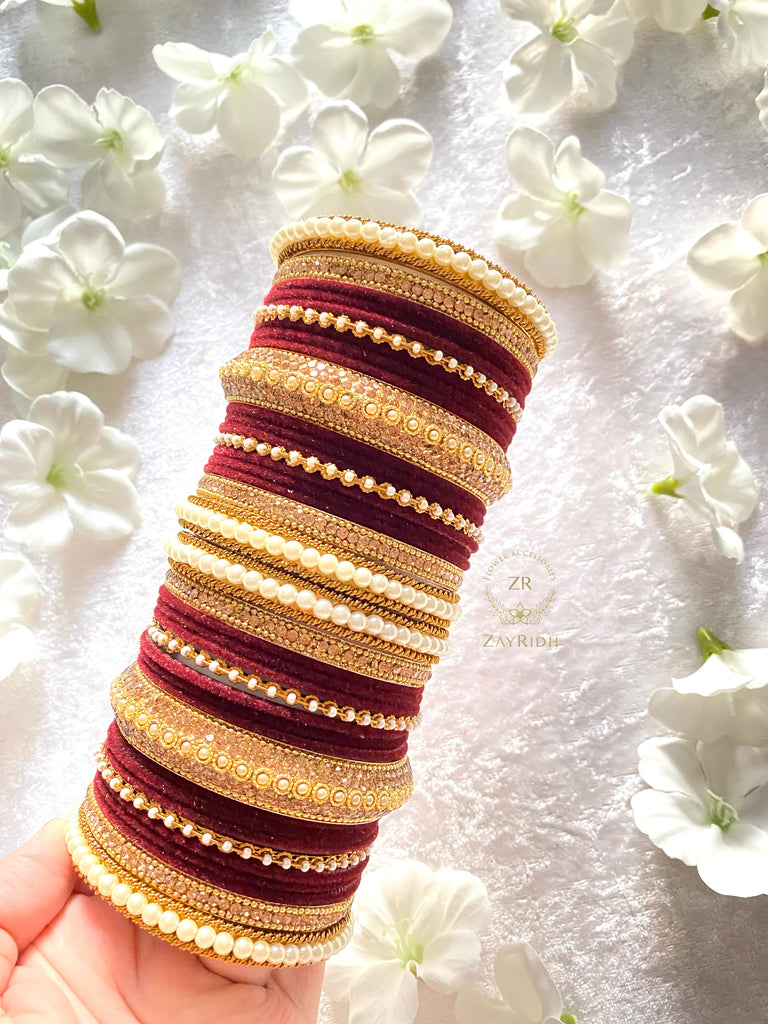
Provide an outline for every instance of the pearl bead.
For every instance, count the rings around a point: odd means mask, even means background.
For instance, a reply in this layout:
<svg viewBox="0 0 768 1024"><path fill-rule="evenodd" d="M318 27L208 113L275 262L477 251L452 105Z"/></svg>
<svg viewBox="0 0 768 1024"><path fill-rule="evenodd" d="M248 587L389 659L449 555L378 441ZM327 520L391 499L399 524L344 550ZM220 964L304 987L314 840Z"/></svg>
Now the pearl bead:
<svg viewBox="0 0 768 1024"><path fill-rule="evenodd" d="M251 533L253 532L250 524L241 523L235 528L234 537L239 543L244 544L249 543Z"/></svg>
<svg viewBox="0 0 768 1024"><path fill-rule="evenodd" d="M328 941L323 944L323 955L324 959L330 958L333 954L333 947L332 942Z"/></svg>
<svg viewBox="0 0 768 1024"><path fill-rule="evenodd" d="M127 900L126 903L126 908L129 913L134 916L139 916L142 912L144 908L148 903L147 897L142 892L133 892Z"/></svg>
<svg viewBox="0 0 768 1024"><path fill-rule="evenodd" d="M393 600L400 600L404 586L397 581L393 580L388 583L386 590L386 596Z"/></svg>
<svg viewBox="0 0 768 1024"><path fill-rule="evenodd" d="M219 531L223 537L230 539L234 538L237 525L237 520L230 518L225 518L220 525Z"/></svg>
<svg viewBox="0 0 768 1024"><path fill-rule="evenodd" d="M263 579L259 586L259 594L263 597L270 600L275 598L277 594L280 585L274 578L267 578Z"/></svg>
<svg viewBox="0 0 768 1024"><path fill-rule="evenodd" d="M377 615L371 615L367 617L365 628L365 631L369 634L375 636L379 635L383 629L384 623L383 619Z"/></svg>
<svg viewBox="0 0 768 1024"><path fill-rule="evenodd" d="M350 615L348 626L351 629L355 631L362 631L366 628L367 618L365 614L361 612L355 612Z"/></svg>
<svg viewBox="0 0 768 1024"><path fill-rule="evenodd" d="M283 537L279 535L271 535L266 542L266 549L269 554L275 556L282 556L285 546L285 541Z"/></svg>
<svg viewBox="0 0 768 1024"><path fill-rule="evenodd" d="M196 945L202 949L210 948L213 944L216 938L216 932L214 928L209 925L204 925L198 928L194 940Z"/></svg>
<svg viewBox="0 0 768 1024"><path fill-rule="evenodd" d="M104 874L106 870L101 864L95 863L90 866L86 875L88 883L92 886L96 886L97 883L102 874Z"/></svg>
<svg viewBox="0 0 768 1024"><path fill-rule="evenodd" d="M319 558L317 567L324 575L331 576L335 575L339 563L338 559L334 554L326 553Z"/></svg>
<svg viewBox="0 0 768 1024"><path fill-rule="evenodd" d="M351 612L348 606L342 604L334 606L331 619L335 624L342 626L347 625L351 614Z"/></svg>
<svg viewBox="0 0 768 1024"><path fill-rule="evenodd" d="M380 634L381 639L387 642L393 641L396 639L398 628L394 623L385 623Z"/></svg>
<svg viewBox="0 0 768 1024"><path fill-rule="evenodd" d="M383 574L377 573L372 575L370 583L370 589L377 594L383 594L386 592L389 582Z"/></svg>
<svg viewBox="0 0 768 1024"><path fill-rule="evenodd" d="M434 255L435 262L442 266L446 266L450 265L453 258L454 252L451 246L445 243L437 246Z"/></svg>
<svg viewBox="0 0 768 1024"><path fill-rule="evenodd" d="M282 604L288 606L292 605L295 603L298 592L297 588L293 584L287 583L282 585L278 588L277 595L278 601Z"/></svg>
<svg viewBox="0 0 768 1024"><path fill-rule="evenodd" d="M208 553L204 553L200 558L198 564L200 571L206 574L211 574L214 563L217 561L214 556Z"/></svg>
<svg viewBox="0 0 768 1024"><path fill-rule="evenodd" d="M109 896L114 886L117 884L118 880L116 875L109 873L102 874L98 881L98 891L105 896Z"/></svg>
<svg viewBox="0 0 768 1024"><path fill-rule="evenodd" d="M405 627L398 627L396 635L394 639L400 646L407 646L411 638L411 633L409 629Z"/></svg>
<svg viewBox="0 0 768 1024"><path fill-rule="evenodd" d="M290 540L285 543L283 554L287 560L294 562L299 560L304 549L302 544L295 540Z"/></svg>
<svg viewBox="0 0 768 1024"><path fill-rule="evenodd" d="M165 934L175 934L178 925L180 920L179 915L175 912L171 910L166 910L160 914L157 923L159 930Z"/></svg>
<svg viewBox="0 0 768 1024"><path fill-rule="evenodd" d="M313 962L319 962L323 960L323 948L322 944L312 944L312 958Z"/></svg>
<svg viewBox="0 0 768 1024"><path fill-rule="evenodd" d="M436 250L437 246L433 239L427 237L419 240L416 246L416 252L423 258L428 259L432 257Z"/></svg>
<svg viewBox="0 0 768 1024"><path fill-rule="evenodd" d="M427 603L428 595L421 591L415 593L413 603L413 607L419 610L424 609Z"/></svg>
<svg viewBox="0 0 768 1024"><path fill-rule="evenodd" d="M401 591L400 600L403 603L409 605L413 604L416 596L416 592L414 588L410 586L404 586Z"/></svg>
<svg viewBox="0 0 768 1024"><path fill-rule="evenodd" d="M316 601L312 610L316 618L323 619L328 619L331 617L333 610L333 605L328 599L322 598Z"/></svg>
<svg viewBox="0 0 768 1024"><path fill-rule="evenodd" d="M270 949L269 944L262 940L258 940L253 943L253 948L251 954L251 959L257 963L263 963L267 961L269 957Z"/></svg>
<svg viewBox="0 0 768 1024"><path fill-rule="evenodd" d="M475 280L482 280L488 271L488 264L483 260L478 258L471 261L469 268L469 276Z"/></svg>
<svg viewBox="0 0 768 1024"><path fill-rule="evenodd" d="M191 919L187 918L180 921L176 929L176 935L179 940L183 942L190 942L195 938L198 928L197 923Z"/></svg>
<svg viewBox="0 0 768 1024"><path fill-rule="evenodd" d="M263 579L263 577L261 573L255 570L251 570L246 572L242 580L242 584L245 589L252 592L258 591Z"/></svg>
<svg viewBox="0 0 768 1024"><path fill-rule="evenodd" d="M130 886L124 883L117 883L112 889L110 895L111 901L117 906L121 907L126 905L132 893Z"/></svg>
<svg viewBox="0 0 768 1024"><path fill-rule="evenodd" d="M157 925L162 909L157 903L148 903L143 909L141 913L141 918L144 923L151 926Z"/></svg>
<svg viewBox="0 0 768 1024"><path fill-rule="evenodd" d="M296 600L296 604L299 609L303 611L308 612L312 610L316 603L316 595L312 591L304 589L298 592Z"/></svg>
<svg viewBox="0 0 768 1024"><path fill-rule="evenodd" d="M298 950L298 962L303 965L310 963L312 960L312 946L309 944L302 944Z"/></svg>
<svg viewBox="0 0 768 1024"><path fill-rule="evenodd" d="M213 945L214 952L220 955L227 955L233 950L234 944L234 937L227 931L217 933Z"/></svg>
<svg viewBox="0 0 768 1024"><path fill-rule="evenodd" d="M226 572L226 577L228 581L236 585L241 584L247 571L245 567L239 564L235 564L229 566Z"/></svg>
<svg viewBox="0 0 768 1024"><path fill-rule="evenodd" d="M253 950L253 942L249 937L242 936L234 941L232 952L235 958L245 960L250 958Z"/></svg>
<svg viewBox="0 0 768 1024"><path fill-rule="evenodd" d="M354 572L353 581L357 587L366 588L370 586L373 576L370 570L364 567L360 567Z"/></svg>
<svg viewBox="0 0 768 1024"><path fill-rule="evenodd" d="M263 550L270 535L266 530L260 529L256 529L250 534L249 542L252 547L257 550Z"/></svg>
<svg viewBox="0 0 768 1024"><path fill-rule="evenodd" d="M355 572L355 567L352 562L345 560L339 562L336 572L337 578L342 582L347 582L353 579Z"/></svg>
<svg viewBox="0 0 768 1024"><path fill-rule="evenodd" d="M315 548L309 547L303 550L300 559L302 565L307 568L315 568L319 564L320 554Z"/></svg>
<svg viewBox="0 0 768 1024"><path fill-rule="evenodd" d="M468 253L462 251L454 254L451 260L451 267L458 272L463 274L468 271L472 261Z"/></svg>
<svg viewBox="0 0 768 1024"><path fill-rule="evenodd" d="M278 965L284 963L285 947L281 944L271 944L269 949L268 962L273 965Z"/></svg>
<svg viewBox="0 0 768 1024"><path fill-rule="evenodd" d="M283 962L286 966L294 966L298 963L299 957L299 950L297 946L293 944L289 944L285 946Z"/></svg>

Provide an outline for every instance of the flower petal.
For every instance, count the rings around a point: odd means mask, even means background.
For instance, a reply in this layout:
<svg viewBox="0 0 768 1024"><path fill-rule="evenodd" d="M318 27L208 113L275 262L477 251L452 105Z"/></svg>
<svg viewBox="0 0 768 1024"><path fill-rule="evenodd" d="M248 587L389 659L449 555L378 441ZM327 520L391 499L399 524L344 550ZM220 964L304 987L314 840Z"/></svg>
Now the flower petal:
<svg viewBox="0 0 768 1024"><path fill-rule="evenodd" d="M744 557L744 547L743 542L736 531L733 528L712 523L712 531L715 544L718 553L724 557L732 559L738 564L742 564Z"/></svg>
<svg viewBox="0 0 768 1024"><path fill-rule="evenodd" d="M94 287L100 287L109 281L117 270L125 248L124 240L114 224L106 218L94 212L84 211L73 216L61 226L57 240L58 251L74 273L83 281Z"/></svg>
<svg viewBox="0 0 768 1024"><path fill-rule="evenodd" d="M33 243L21 255L8 274L8 292L18 318L24 326L37 330L45 330L49 327L55 311L61 304L61 295L82 293L83 285L63 260L40 243Z"/></svg>
<svg viewBox="0 0 768 1024"><path fill-rule="evenodd" d="M516 50L510 57L505 73L505 84L508 97L521 113L548 113L560 107L569 96L573 85L573 73L570 49L565 47L551 35L539 35Z"/></svg>
<svg viewBox="0 0 768 1024"><path fill-rule="evenodd" d="M744 339L751 342L766 340L768 336L768 265L761 265L757 273L733 293L730 300L727 313L727 321L730 329Z"/></svg>
<svg viewBox="0 0 768 1024"><path fill-rule="evenodd" d="M454 1010L457 1024L530 1024L530 1020L524 1020L505 1003L490 996L476 984L463 988L457 995Z"/></svg>
<svg viewBox="0 0 768 1024"><path fill-rule="evenodd" d="M615 103L617 96L617 66L605 50L584 38L574 40L571 46L574 64L585 80L589 102L595 110L605 110Z"/></svg>
<svg viewBox="0 0 768 1024"><path fill-rule="evenodd" d="M223 141L231 151L245 158L259 157L275 138L280 126L280 111L274 96L264 88L244 76L240 82L231 86L222 97L216 119L216 125Z"/></svg>
<svg viewBox="0 0 768 1024"><path fill-rule="evenodd" d="M285 117L292 119L306 107L308 100L308 95L305 81L292 65L278 58L260 59L260 61L249 70L253 80L273 95L277 100Z"/></svg>
<svg viewBox="0 0 768 1024"><path fill-rule="evenodd" d="M60 83L41 89L34 101L35 135L40 141L44 154L63 167L72 167L98 159L104 154L97 142L102 133L102 128L92 107L70 88Z"/></svg>
<svg viewBox="0 0 768 1024"><path fill-rule="evenodd" d="M755 102L759 113L759 119L764 128L768 129L768 70L766 70L763 88L756 98Z"/></svg>
<svg viewBox="0 0 768 1024"><path fill-rule="evenodd" d="M721 655L713 652L696 671L687 677L673 678L674 688L680 693L694 693L706 697L717 693L734 691L746 685L751 679L750 675L740 674L727 665Z"/></svg>
<svg viewBox="0 0 768 1024"><path fill-rule="evenodd" d="M0 238L6 237L19 227L23 218L23 211L20 197L7 178L0 173Z"/></svg>
<svg viewBox="0 0 768 1024"><path fill-rule="evenodd" d="M714 891L727 896L749 897L768 893L768 834L750 823L735 822L726 833L713 825L712 839L706 857L698 862L698 872L703 882Z"/></svg>
<svg viewBox="0 0 768 1024"><path fill-rule="evenodd" d="M634 25L626 6L625 0L616 0L604 15L596 16L592 15L585 18L579 27L579 32L582 39L600 48L617 65L623 64L630 56L634 43Z"/></svg>
<svg viewBox="0 0 768 1024"><path fill-rule="evenodd" d="M580 203L585 206L599 196L605 184L605 176L597 166L582 156L580 141L574 136L569 136L559 145L555 158L555 177L560 191L566 193L576 192Z"/></svg>
<svg viewBox="0 0 768 1024"><path fill-rule="evenodd" d="M407 59L418 61L440 49L451 27L453 14L452 9L446 0L411 0L406 4L391 4L386 22L377 32L377 37L384 46L395 50Z"/></svg>
<svg viewBox="0 0 768 1024"><path fill-rule="evenodd" d="M123 372L129 365L133 352L132 338L121 322L112 314L103 310L90 310L81 305L64 311L55 318L50 328L47 345L49 354L60 365L74 372L115 374Z"/></svg>
<svg viewBox="0 0 768 1024"><path fill-rule="evenodd" d="M372 219L408 227L419 227L422 222L421 206L413 193L381 188L349 195L347 213L358 216L363 219ZM337 206L335 213L340 215L341 211Z"/></svg>
<svg viewBox="0 0 768 1024"><path fill-rule="evenodd" d="M686 401L682 406L670 405L660 411L658 418L667 435L675 462L675 475L683 481L697 471L702 464L719 460L726 452L723 407L708 395L696 395Z"/></svg>
<svg viewBox="0 0 768 1024"><path fill-rule="evenodd" d="M694 284L704 291L729 292L739 288L752 278L761 267L757 257L760 251L759 244L738 223L726 223L714 228L697 241L688 254L688 269Z"/></svg>
<svg viewBox="0 0 768 1024"><path fill-rule="evenodd" d="M201 134L212 130L215 126L219 102L226 90L225 84L216 79L211 81L183 83L177 89L169 112L183 130L193 134Z"/></svg>
<svg viewBox="0 0 768 1024"><path fill-rule="evenodd" d="M610 192L604 191L588 204L576 221L576 236L586 259L595 266L605 268L615 267L626 258L629 248L629 234L632 216L631 206L627 200Z"/></svg>
<svg viewBox="0 0 768 1024"><path fill-rule="evenodd" d="M104 425L104 417L100 409L87 397L77 392L60 391L52 394L41 396L33 402L28 415L29 421L49 430L53 438L52 460L56 462L77 462L81 453L86 451L99 441Z"/></svg>
<svg viewBox="0 0 768 1024"><path fill-rule="evenodd" d="M669 857L681 860L688 865L696 865L705 854L711 828L720 831L715 825L709 825L704 805L680 793L666 793L648 789L634 795L630 800L636 825L658 847Z"/></svg>
<svg viewBox="0 0 768 1024"><path fill-rule="evenodd" d="M638 749L639 759L639 774L647 784L655 789L668 793L683 794L691 800L706 804L706 792L707 786L704 771L697 755L695 747L689 741L676 737L662 736L649 739L640 744Z"/></svg>
<svg viewBox="0 0 768 1024"><path fill-rule="evenodd" d="M422 962L416 966L417 977L434 990L445 994L457 991L470 981L479 960L481 949L480 939L472 931L460 930L437 935L426 942L423 949Z"/></svg>
<svg viewBox="0 0 768 1024"><path fill-rule="evenodd" d="M502 203L498 212L494 232L494 240L498 246L523 251L537 245L548 226L562 215L561 205L545 201L522 194L506 197Z"/></svg>
<svg viewBox="0 0 768 1024"><path fill-rule="evenodd" d="M164 142L149 111L132 100L113 89L101 88L95 98L94 107L104 128L118 130L122 139L129 170L149 169L147 165L153 162L163 150Z"/></svg>
<svg viewBox="0 0 768 1024"><path fill-rule="evenodd" d="M130 534L141 521L137 491L128 477L112 469L85 473L81 488L66 490L65 496L73 523L78 528L92 536L107 540L116 539Z"/></svg>
<svg viewBox="0 0 768 1024"><path fill-rule="evenodd" d="M652 692L648 702L648 711L656 720L669 729L704 742L715 742L724 735L729 734L729 723L733 701L726 693L710 697L705 697L695 693L678 693L674 688L659 688Z"/></svg>
<svg viewBox="0 0 768 1024"><path fill-rule="evenodd" d="M0 146L14 146L33 126L33 94L27 85L21 80L14 78L7 78L0 81Z"/></svg>
<svg viewBox="0 0 768 1024"><path fill-rule="evenodd" d="M141 464L140 450L134 439L127 434L111 426L104 426L102 433L95 444L81 455L78 460L82 469L88 474L98 471L113 471L118 472L130 480L134 480Z"/></svg>
<svg viewBox="0 0 768 1024"><path fill-rule="evenodd" d="M400 89L400 75L387 50L383 45L374 42L365 46L365 59L358 64L355 75L343 91L342 95L363 107L373 105L384 110L396 102Z"/></svg>
<svg viewBox="0 0 768 1024"><path fill-rule="evenodd" d="M41 494L47 494L51 487L45 480L53 462L54 438L50 430L24 420L13 420L5 423L0 433L0 493L15 500L39 498Z"/></svg>
<svg viewBox="0 0 768 1024"><path fill-rule="evenodd" d="M110 281L110 295L122 299L138 299L150 295L168 305L172 304L178 294L181 282L180 264L175 255L163 247L141 243L135 243L127 247L116 273Z"/></svg>
<svg viewBox="0 0 768 1024"><path fill-rule="evenodd" d="M709 507L723 525L733 526L749 518L757 505L758 497L756 484L750 468L731 442L727 442L724 454L718 459L699 473L703 493Z"/></svg>
<svg viewBox="0 0 768 1024"><path fill-rule="evenodd" d="M368 120L362 111L350 101L343 101L338 103L330 104L321 109L314 120L312 131L313 147L328 163L340 175L349 169L356 167L364 155L368 134Z"/></svg>
<svg viewBox="0 0 768 1024"><path fill-rule="evenodd" d="M138 299L111 299L108 306L108 313L122 325L130 337L133 357L140 359L152 358L160 353L175 330L174 316L165 304L151 296L146 296Z"/></svg>
<svg viewBox="0 0 768 1024"><path fill-rule="evenodd" d="M579 243L576 228L577 220L562 215L560 219L553 220L542 235L537 245L525 253L524 266L543 286L561 288L577 286L587 283L594 275L594 266L586 257Z"/></svg>
<svg viewBox="0 0 768 1024"><path fill-rule="evenodd" d="M559 204L562 197L561 191L553 182L555 163L554 147L547 136L529 127L520 127L511 132L506 145L506 161L511 179L520 191L530 196Z"/></svg>
<svg viewBox="0 0 768 1024"><path fill-rule="evenodd" d="M501 0L501 8L504 13L513 20L518 20L531 22L539 28L542 33L549 33L554 23L553 18L550 14L554 11L553 6L540 0ZM554 20L557 20L557 13L554 13Z"/></svg>
<svg viewBox="0 0 768 1024"><path fill-rule="evenodd" d="M331 198L341 191L338 185L339 174L316 150L306 147L292 147L285 150L278 159L273 176L273 185L278 198L290 217L299 218L313 214L338 213ZM328 208L323 208L323 197L329 197Z"/></svg>
<svg viewBox="0 0 768 1024"><path fill-rule="evenodd" d="M152 55L158 67L168 76L179 82L207 82L217 77L218 72L215 64L228 60L222 55L210 53L189 43L181 42L170 42L163 44L153 46Z"/></svg>
<svg viewBox="0 0 768 1024"><path fill-rule="evenodd" d="M355 80L373 48L370 44L363 46L350 39L348 32L341 33L333 31L327 24L314 24L300 33L291 50L291 55L294 65L304 77L315 84L326 96L335 97L343 95Z"/></svg>
<svg viewBox="0 0 768 1024"><path fill-rule="evenodd" d="M37 605L39 591L37 574L28 559L19 554L11 552L0 553L0 623L6 624L12 622L26 620Z"/></svg>
<svg viewBox="0 0 768 1024"><path fill-rule="evenodd" d="M426 174L432 159L434 148L432 137L426 130L413 121L396 119L384 122L371 133L364 156L358 165L358 173L367 186L383 186L388 189L408 191L421 182Z"/></svg>
<svg viewBox="0 0 768 1024"><path fill-rule="evenodd" d="M2 365L2 377L12 390L24 399L31 400L43 394L50 393L64 388L68 377L68 371L53 361L46 352L39 356L9 346L7 352L5 361Z"/></svg>
<svg viewBox="0 0 768 1024"><path fill-rule="evenodd" d="M38 551L52 551L60 548L70 541L73 531L73 526L66 503L58 491L48 484L45 490L40 490L36 496L26 497L18 501L7 517L4 529L6 536L12 541L25 544Z"/></svg>
<svg viewBox="0 0 768 1024"><path fill-rule="evenodd" d="M57 206L66 202L68 187L65 172L42 157L36 156L23 156L13 162L9 170L12 174L12 184L23 207L33 215L38 216Z"/></svg>
<svg viewBox="0 0 768 1024"><path fill-rule="evenodd" d="M127 173L118 162L108 158L99 163L95 164L86 172L81 185L83 205L107 216L124 217L135 219L150 217L162 210L165 198L165 185L161 174L155 170L132 174Z"/></svg>
<svg viewBox="0 0 768 1024"><path fill-rule="evenodd" d="M549 1016L559 1019L563 1012L562 999L544 964L530 945L526 941L505 946L498 950L494 963L494 976L503 999L512 1008L514 1024L526 1024L530 1021L539 1021Z"/></svg>

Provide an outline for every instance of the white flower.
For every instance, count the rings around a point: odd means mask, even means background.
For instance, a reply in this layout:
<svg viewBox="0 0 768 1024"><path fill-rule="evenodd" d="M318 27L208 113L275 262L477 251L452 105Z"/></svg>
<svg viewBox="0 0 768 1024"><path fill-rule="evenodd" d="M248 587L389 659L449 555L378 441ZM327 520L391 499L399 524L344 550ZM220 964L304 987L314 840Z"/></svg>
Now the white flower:
<svg viewBox="0 0 768 1024"><path fill-rule="evenodd" d="M743 211L740 222L730 222L722 224L708 232L693 246L688 255L688 268L693 282L700 290L731 293L727 316L729 328L747 341L759 341L768 338L768 192L754 198Z"/></svg>
<svg viewBox="0 0 768 1024"><path fill-rule="evenodd" d="M179 84L170 112L184 131L192 133L205 133L216 127L224 143L235 153L244 157L258 157L271 143L279 130L281 115L291 119L305 107L307 100L306 87L298 72L284 61L271 55L275 45L275 36L269 30L251 43L247 52L230 57L208 52L188 43L168 43L154 46L152 53L159 68Z"/></svg>
<svg viewBox="0 0 768 1024"><path fill-rule="evenodd" d="M33 96L27 85L18 79L8 78L0 81L0 239L18 227L25 214L38 216L67 200L67 180L65 174L46 159L28 150L29 134L33 125Z"/></svg>
<svg viewBox="0 0 768 1024"><path fill-rule="evenodd" d="M567 287L585 284L591 279L597 267L612 267L621 262L627 254L631 211L629 201L603 189L605 177L597 167L582 156L579 141L574 135L566 138L555 153L552 141L534 129L524 127L514 130L508 139L506 154L508 169L517 191L504 200L497 214L494 237L498 245L523 252L525 269L544 286Z"/></svg>
<svg viewBox="0 0 768 1024"><path fill-rule="evenodd" d="M757 488L751 471L733 443L725 438L723 407L708 395L697 395L684 402L682 406L670 405L660 411L659 419L667 434L673 461L673 471L670 476L652 485L651 492L683 499L710 522L716 547L719 553L740 563L744 556L743 543L735 530L737 525L749 518L757 504Z"/></svg>
<svg viewBox="0 0 768 1024"><path fill-rule="evenodd" d="M162 156L164 143L149 112L118 92L104 88L100 89L92 107L65 85L52 85L40 91L34 101L35 139L44 154L61 167L89 166L82 183L83 204L104 213L124 213L133 217L149 216L162 209L165 192L163 180L156 168Z"/></svg>
<svg viewBox="0 0 768 1024"><path fill-rule="evenodd" d="M179 264L168 250L153 245L135 244L126 247L123 238L112 223L97 213L81 212L67 220L51 238L28 245L8 274L8 293L18 320L35 334L36 343L31 347L29 332L6 340L33 356L46 351L61 366L77 372L121 373L134 357L142 359L157 355L174 330L174 320L169 308L179 289Z"/></svg>
<svg viewBox="0 0 768 1024"><path fill-rule="evenodd" d="M591 104L598 109L609 108L616 100L617 67L627 60L632 50L634 39L633 23L623 0L616 0L605 13L595 14L596 0L501 0L501 8L511 19L531 22L538 30L538 34L511 54L505 77L508 96L522 113L547 113L561 106L573 91L575 75L583 78Z"/></svg>
<svg viewBox="0 0 768 1024"><path fill-rule="evenodd" d="M631 802L637 827L669 856L695 866L706 885L720 894L747 897L768 892L768 747L737 746L726 738L712 744L695 744L680 737L656 737L639 745L639 773L651 788L634 795Z"/></svg>
<svg viewBox="0 0 768 1024"><path fill-rule="evenodd" d="M698 634L705 662L688 677L673 679L673 688L666 687L655 690L649 700L648 709L656 719L669 728L695 739L710 743L726 736L737 743L753 746L768 745L768 649L733 650L707 630L701 629Z"/></svg>
<svg viewBox="0 0 768 1024"><path fill-rule="evenodd" d="M476 984L459 992L455 1006L455 1014L458 1024L559 1024L563 1022L574 1024L574 1016L563 1012L562 998L541 959L527 942L519 942L499 948L494 961L494 975L502 1000L492 998Z"/></svg>
<svg viewBox="0 0 768 1024"><path fill-rule="evenodd" d="M706 4L701 0L628 0L628 7L636 22L652 17L661 27L667 31L684 33L690 31L701 19L702 13Z"/></svg>
<svg viewBox="0 0 768 1024"><path fill-rule="evenodd" d="M8 678L18 666L32 659L35 653L35 641L32 632L23 623L33 611L38 599L38 580L32 565L24 556L4 551L0 556L0 680Z"/></svg>
<svg viewBox="0 0 768 1024"><path fill-rule="evenodd" d="M348 948L327 964L325 990L333 1001L349 1001L349 1024L411 1024L418 1009L418 980L443 993L453 992L465 984L481 950L477 932L485 928L490 916L490 905L484 885L471 873L444 868L434 872L418 861L402 861L364 877L356 898L355 934Z"/></svg>
<svg viewBox="0 0 768 1024"><path fill-rule="evenodd" d="M759 119L764 128L768 131L768 71L767 69L764 78L764 85L762 90L758 95L755 102L759 113Z"/></svg>
<svg viewBox="0 0 768 1024"><path fill-rule="evenodd" d="M439 50L452 25L452 9L445 0L306 0L291 0L290 12L304 27L292 49L291 54L300 72L328 96L349 99L362 106L370 104L386 109L396 101L400 86L400 75L390 55L390 50L411 61L418 61Z"/></svg>
<svg viewBox="0 0 768 1024"><path fill-rule="evenodd" d="M94 0L48 0L41 0L50 5L68 7L76 12L94 32L99 31L100 25ZM1 0L0 5L0 14L22 5L28 0Z"/></svg>
<svg viewBox="0 0 768 1024"><path fill-rule="evenodd" d="M67 544L76 528L92 538L114 539L129 534L139 522L138 497L133 483L140 463L138 447L129 436L114 428L104 425L103 413L85 396L75 392L59 391L36 399L31 405L27 419L7 422L0 432L0 493L15 501L4 527L7 537L41 550L53 550Z"/></svg>
<svg viewBox="0 0 768 1024"><path fill-rule="evenodd" d="M44 239L69 217L76 212L74 207L69 204L65 204L38 217L28 220L20 225L17 231L13 232L0 241L0 298L7 292L7 281L8 271L14 264L25 247L35 241Z"/></svg>
<svg viewBox="0 0 768 1024"><path fill-rule="evenodd" d="M2 366L2 377L15 393L16 405L25 414L32 399L42 395L65 388L69 372L50 357L45 346L46 332L29 329L18 319L13 302L8 299L0 307L0 338L7 342L6 358Z"/></svg>
<svg viewBox="0 0 768 1024"><path fill-rule="evenodd" d="M729 49L744 66L752 65L761 66L768 64L768 0L710 0L710 6L720 12L717 19L719 32Z"/></svg>
<svg viewBox="0 0 768 1024"><path fill-rule="evenodd" d="M290 216L299 218L311 215L350 215L413 226L421 223L421 208L411 190L424 178L432 159L433 143L430 134L415 122L400 119L385 121L368 135L368 121L363 112L348 100L322 108L315 118L312 131L313 147L290 147L281 154L274 172L274 187L278 197Z"/></svg>

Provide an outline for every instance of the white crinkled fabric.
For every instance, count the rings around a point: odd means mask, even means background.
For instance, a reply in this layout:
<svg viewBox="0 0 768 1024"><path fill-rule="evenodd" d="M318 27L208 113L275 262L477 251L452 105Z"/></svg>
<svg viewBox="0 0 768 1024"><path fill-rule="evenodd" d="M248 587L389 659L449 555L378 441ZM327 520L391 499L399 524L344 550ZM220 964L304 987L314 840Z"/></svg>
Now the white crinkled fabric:
<svg viewBox="0 0 768 1024"><path fill-rule="evenodd" d="M574 101L535 125L556 141L578 134L585 155L606 172L606 187L632 200L634 213L629 260L572 292L540 292L559 328L560 346L539 372L511 452L514 491L490 510L484 544L463 587L464 618L452 629L454 654L442 662L424 699L425 725L411 737L417 792L404 809L385 820L374 858L378 865L406 856L478 873L489 889L495 914L485 938L486 984L498 945L527 938L549 967L569 1011L591 1024L723 1021L757 1024L768 1001L768 980L760 951L768 947L766 899L726 899L703 887L694 870L666 858L634 826L628 800L639 788L636 745L663 730L644 714L650 691L699 666L695 630L703 624L740 649L767 645L768 520L763 503L741 530L747 554L741 567L716 555L706 525L670 499L647 497L645 486L669 473L666 441L655 416L662 407L704 392L724 404L728 431L762 486L768 481L767 346L742 343L726 332L723 296L700 296L687 281L685 253L708 228L734 218L764 186L765 136L753 107L762 74L734 63L707 22L688 35L667 34L650 22L638 27L636 49L620 73L618 105L598 115ZM247 19L237 0L201 5L172 0L159 4L98 0L104 32L94 37L71 11L33 2L2 16L0 74L21 76L33 90L61 81L91 101L101 85L113 87L149 109L169 141L160 168L169 183L165 214L128 238L168 246L184 265L175 339L158 358L133 365L124 376L86 382L110 423L137 438L144 459L138 480L144 523L130 540L89 550L81 540L57 557L34 561L42 575L36 669L0 684L0 848L8 850L79 799L94 770L92 754L111 718L107 683L131 658L138 633L148 622L165 563L162 541L173 530L173 503L193 489L224 411L217 366L247 344L252 314L271 281L268 240L283 218L269 179L282 145L309 143L309 109L259 162L245 163L213 137L186 137L167 114L174 85L153 65L151 46L170 38L233 54L271 24L285 54L297 31L279 0L252 5ZM503 91L501 64L529 30L503 16L496 0L454 0L455 23L440 54L406 70L401 100L381 117L408 117L424 125L435 138L435 160L418 192L426 227L494 258L493 223L509 184L504 156L506 137L519 120ZM557 595L542 625L529 632L558 636L557 648L482 648L482 636L524 632L501 624L484 598L483 573L499 553L530 549L548 561L557 577ZM420 1023L451 1022L452 999L423 992ZM345 1020L344 1010L323 1005L323 1024ZM0 388L3 420L15 415L9 390Z"/></svg>

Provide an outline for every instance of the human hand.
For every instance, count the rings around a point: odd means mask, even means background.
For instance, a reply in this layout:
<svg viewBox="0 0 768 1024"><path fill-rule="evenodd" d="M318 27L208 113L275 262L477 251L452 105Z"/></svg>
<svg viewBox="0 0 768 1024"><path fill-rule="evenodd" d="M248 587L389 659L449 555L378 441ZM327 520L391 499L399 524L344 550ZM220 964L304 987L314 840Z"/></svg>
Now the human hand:
<svg viewBox="0 0 768 1024"><path fill-rule="evenodd" d="M76 873L66 848L64 820L55 819L17 850L0 860L0 1019L11 1024L181 1024L315 1024L324 969L322 964L279 970L234 964L186 952L139 928L100 897L92 894Z"/></svg>

